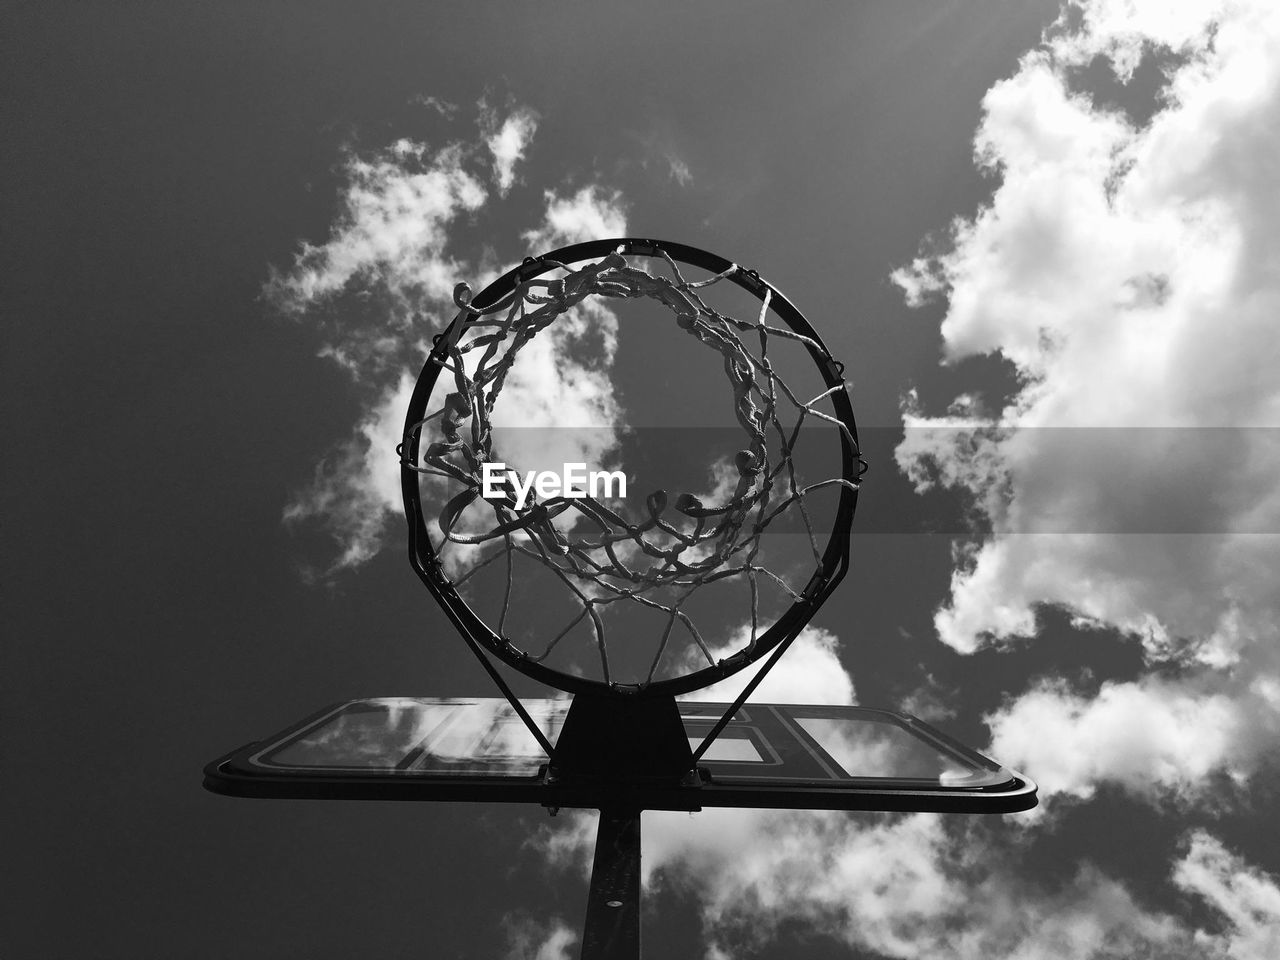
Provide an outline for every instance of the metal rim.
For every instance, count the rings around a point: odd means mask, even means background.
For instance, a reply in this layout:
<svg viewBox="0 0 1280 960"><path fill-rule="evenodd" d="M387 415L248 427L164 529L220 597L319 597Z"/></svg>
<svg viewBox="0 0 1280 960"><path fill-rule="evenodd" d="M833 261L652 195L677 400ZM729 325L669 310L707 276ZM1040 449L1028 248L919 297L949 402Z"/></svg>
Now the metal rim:
<svg viewBox="0 0 1280 960"><path fill-rule="evenodd" d="M758 640L749 657L745 650L696 672L643 685L612 683L567 674L535 662L492 630L459 595L433 554L420 495L419 474L408 465L418 462L419 433L411 428L422 419L442 368L436 362L445 358L448 345L459 340L470 315L462 310L446 330L434 338L432 350L419 375L406 412L401 475L410 561L416 573L473 650L477 644L526 676L567 692L628 696L673 696L696 690L726 678L758 660L800 632L848 571L849 542L858 491L842 486L831 534L819 568L798 600ZM726 279L763 302L767 290L770 294L770 309L793 331L814 340L816 347L807 349L827 387L836 389L831 395L836 417L849 432L841 431L842 475L856 481L866 470L860 454L851 402L844 384L842 363L834 359L804 315L780 292L756 273L720 256L682 244L654 239L610 238L572 245L529 258L497 279L472 299L472 306L481 309L492 306L523 283L561 266L602 258L615 251L636 256L657 256L663 251L674 260L715 273L734 270Z"/></svg>

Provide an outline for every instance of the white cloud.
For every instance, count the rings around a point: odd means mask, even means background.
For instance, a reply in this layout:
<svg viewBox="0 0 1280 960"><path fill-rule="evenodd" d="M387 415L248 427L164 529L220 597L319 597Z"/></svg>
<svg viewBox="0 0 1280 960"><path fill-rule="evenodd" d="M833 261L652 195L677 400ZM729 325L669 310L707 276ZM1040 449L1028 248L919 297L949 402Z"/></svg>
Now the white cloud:
<svg viewBox="0 0 1280 960"><path fill-rule="evenodd" d="M515 182L515 166L523 157L536 131L538 119L534 112L526 108L517 108L499 123L496 114L482 103L481 128L485 144L491 154L494 174L500 193L505 196Z"/></svg>
<svg viewBox="0 0 1280 960"><path fill-rule="evenodd" d="M626 213L620 194L604 190L593 184L581 188L570 197L562 197L549 190L544 193L546 204L545 220L541 227L526 232L523 237L532 249L543 252L570 244L625 235Z"/></svg>
<svg viewBox="0 0 1280 960"><path fill-rule="evenodd" d="M752 694L750 700L759 703L793 703L850 705L855 702L854 684L838 657L839 641L835 635L823 629L810 626L801 631L781 658ZM716 684L693 692L682 698L687 700L729 702L737 697L745 686L763 667L763 660ZM750 625L743 625L723 646L711 649L712 659L720 659L746 647L749 637ZM696 669L699 657L696 651L691 651L684 669Z"/></svg>
<svg viewBox="0 0 1280 960"><path fill-rule="evenodd" d="M304 243L289 270L274 272L265 293L281 310L319 322L332 339L320 352L362 385L368 401L352 433L317 468L311 484L295 496L285 511L286 522L317 524L333 536L339 551L328 572L361 565L379 551L388 523L402 516L399 461L394 448L401 439L405 409L433 327L439 329L454 316L453 287L461 278L477 279L477 289L495 277L493 269L451 253L458 218L476 214L489 198L475 171L481 152L475 145L454 144L433 152L424 144L401 140L370 157L350 155L345 164L347 183L329 241L319 246ZM532 459L536 465L580 461L603 467L614 452L625 419L610 378L616 343L616 318L604 305L591 301L563 316L521 351L493 413L499 447L515 462ZM626 220L619 195L591 184L566 197L546 191L544 221L524 235L527 241L571 243L594 233L625 234ZM499 187L504 194L514 183L514 168L536 130L536 118L529 109L517 107L501 122L486 107L481 123ZM341 299L342 311L325 309Z"/></svg>
<svg viewBox="0 0 1280 960"><path fill-rule="evenodd" d="M1218 934L1199 932L1197 938L1203 944L1218 948L1233 960L1270 960L1280 955L1280 888L1274 878L1252 867L1226 849L1217 839L1202 831L1197 831L1190 835L1187 854L1175 866L1173 880L1180 888L1204 900L1226 920L1226 930Z"/></svg>
<svg viewBox="0 0 1280 960"><path fill-rule="evenodd" d="M571 949L580 937L560 919L555 918L547 922L540 922L530 917L518 916L504 919L508 940L507 960L569 960L574 954Z"/></svg>
<svg viewBox="0 0 1280 960"><path fill-rule="evenodd" d="M1246 721L1239 703L1223 693L1202 693L1185 684L1152 679L1141 683L1107 683L1092 699L1075 695L1059 683L1042 683L987 719L992 728L991 753L1016 769L1032 771L1042 795L1069 794L1079 797L1091 797L1096 782L1102 778L1121 784L1136 793L1186 791L1199 788L1214 771L1252 753L1256 748L1244 725Z"/></svg>
<svg viewBox="0 0 1280 960"><path fill-rule="evenodd" d="M1084 861L1066 881L1036 882L1021 869L1027 833L992 828L992 821L930 814L886 815L715 808L695 814L649 812L644 815L642 869L648 897L665 887L696 899L703 923L704 956L710 960L735 956L739 946L758 954L784 929L800 923L809 934L830 937L855 949L907 960L985 960L990 957L1048 960L1155 957L1165 960L1257 960L1271 956L1280 901L1274 880L1227 853L1205 834L1192 834L1189 853L1175 865L1173 882L1224 921L1222 929L1210 933L1145 905L1121 882ZM779 664L799 656L783 689L760 700L803 700L818 697L834 672L844 680L830 702L851 702L852 682L836 657L836 638L820 631L806 631ZM557 868L590 873L597 817L574 811L563 815L526 843ZM1163 716L1133 716L1122 703L1108 716L1085 721L1083 735L1091 746L1102 723L1148 727L1134 738L1163 738L1168 746L1160 760L1176 769L1182 750L1195 752L1197 745L1168 730L1171 715L1194 708L1185 702L1167 706ZM1068 734L1062 727L1034 727L1053 744ZM1215 716L1200 716L1205 738L1214 736ZM1134 752L1140 762L1152 763L1141 744Z"/></svg>
<svg viewBox="0 0 1280 960"><path fill-rule="evenodd" d="M445 253L449 227L459 215L477 210L488 198L479 180L465 168L469 155L457 143L432 153L425 144L402 139L372 158L350 155L345 166L347 185L342 200L342 210L326 243L317 246L304 242L289 271L274 275L267 291L272 300L283 309L299 313L356 285L384 288L405 311L423 297L447 304L461 266Z"/></svg>
<svg viewBox="0 0 1280 960"><path fill-rule="evenodd" d="M1081 4L1082 28L1061 27L1045 51L1026 56L1016 74L989 91L975 145L980 164L1000 179L990 202L974 218L957 222L947 248L894 274L912 304L943 294L947 305L941 329L947 360L995 352L1015 364L1023 384L1003 412L985 417L976 398L962 397L948 417L926 417L909 397L904 413L909 435L896 457L918 488L949 486L967 491L992 533L959 557L949 599L935 618L941 640L963 653L1037 631L1036 607L1054 604L1094 627L1112 628L1142 639L1149 662L1179 666L1166 680L1151 675L1107 687L1092 701L1051 685L1033 689L994 716L994 753L1039 778L1046 789L1086 796L1098 780L1115 780L1138 792L1188 790L1217 770L1247 776L1268 751L1280 723L1274 691L1280 688L1280 489L1273 480L1280 471L1280 338L1274 334L1280 304L1280 167L1274 163L1280 119L1280 7L1265 0L1171 5L1098 0ZM1096 105L1072 86L1075 67L1105 54L1124 78L1147 50L1173 51L1162 108L1144 126Z"/></svg>
<svg viewBox="0 0 1280 960"><path fill-rule="evenodd" d="M456 104L438 97L420 94L411 97L410 102L430 109L446 119L452 117L458 109Z"/></svg>
<svg viewBox="0 0 1280 960"><path fill-rule="evenodd" d="M1232 0L1180 0L1176 2L1154 3L1137 0L1093 0L1079 6L1085 28L1060 37L1054 47L1056 54L1065 61L1083 65L1097 56L1106 56L1111 59L1116 74L1123 79L1129 78L1147 50L1154 45L1177 52L1194 52L1210 43L1212 26L1229 16L1239 16L1242 11Z"/></svg>
<svg viewBox="0 0 1280 960"><path fill-rule="evenodd" d="M689 167L682 159L673 153L668 153L666 157L671 177L678 182L681 187L687 186L693 181L693 177Z"/></svg>
<svg viewBox="0 0 1280 960"><path fill-rule="evenodd" d="M389 519L402 516L399 460L394 449L402 438L405 410L415 381L405 372L395 384L385 390L365 413L350 438L338 445L330 456L318 466L310 486L296 495L285 510L284 518L288 523L317 522L333 537L340 551L329 570L357 567L370 559L380 550Z"/></svg>
<svg viewBox="0 0 1280 960"><path fill-rule="evenodd" d="M1010 835L985 829L984 822L925 814L874 819L828 812L743 810L710 810L695 814L646 813L642 864L650 897L660 885L697 898L704 926L705 957L733 957L737 945L759 954L784 926L800 923L809 934L830 937L855 949L908 960L984 960L990 956L1026 960L1091 960L1156 956L1166 960L1203 960L1210 957L1262 960L1277 934L1275 881L1224 853L1211 837L1194 838L1190 854L1176 866L1175 883L1223 917L1227 928L1217 933L1195 930L1182 920L1142 905L1124 885L1086 862L1067 881L1041 885L1020 874ZM557 864L587 871L596 817L579 813L557 832L544 831L537 843Z"/></svg>

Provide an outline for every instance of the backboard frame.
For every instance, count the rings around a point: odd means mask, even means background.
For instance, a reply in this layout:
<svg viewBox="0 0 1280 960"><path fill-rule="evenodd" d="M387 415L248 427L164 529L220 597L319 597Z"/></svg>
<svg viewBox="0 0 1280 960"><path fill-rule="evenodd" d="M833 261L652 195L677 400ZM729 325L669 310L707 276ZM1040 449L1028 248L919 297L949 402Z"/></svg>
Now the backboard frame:
<svg viewBox="0 0 1280 960"><path fill-rule="evenodd" d="M1037 804L1034 782L959 743L923 720L894 711L867 708L751 703L742 719L729 722L758 728L764 723L793 722L798 717L853 717L889 723L985 775L966 785L941 785L933 781L907 778L861 778L835 774L783 781L759 776L730 762L704 759L680 777L598 775L558 776L548 762L529 775L417 775L406 770L329 770L274 769L263 758L318 728L341 710L377 700L355 700L333 704L272 736L236 749L206 765L204 786L211 791L231 796L259 798L528 803L557 808L695 811L716 807L976 813L1009 813L1029 809ZM707 720L685 717L686 729L709 723L730 704L685 701L681 706L706 710ZM799 731L794 742L835 763L816 742ZM466 704L489 698L458 698L430 702ZM774 745L794 741L774 734Z"/></svg>

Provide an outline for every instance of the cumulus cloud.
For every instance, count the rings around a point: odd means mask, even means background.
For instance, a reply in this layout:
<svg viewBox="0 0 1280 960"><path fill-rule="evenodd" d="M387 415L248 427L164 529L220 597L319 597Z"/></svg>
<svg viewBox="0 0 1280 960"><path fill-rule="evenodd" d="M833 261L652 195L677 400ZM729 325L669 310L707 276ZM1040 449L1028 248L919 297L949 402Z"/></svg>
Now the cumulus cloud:
<svg viewBox="0 0 1280 960"><path fill-rule="evenodd" d="M542 251L599 238L617 237L625 234L626 218L625 208L620 194L592 184L581 188L569 197L561 197L550 191L545 191L546 213L543 225L524 233L523 237L531 248Z"/></svg>
<svg viewBox="0 0 1280 960"><path fill-rule="evenodd" d="M855 948L897 958L1055 957L1059 958L1148 956L1158 944L1164 956L1193 956L1178 948L1189 939L1171 919L1142 909L1123 886L1087 866L1060 890L1041 889L1000 868L1000 855L979 829L967 835L949 833L941 816L920 814L871 822L841 814L762 811L717 811L681 818L664 814L662 831L645 853L651 870L665 870L667 883L694 885L703 894L702 913L713 948L729 956L732 944L762 945L785 923L800 920L810 932L824 934Z"/></svg>
<svg viewBox="0 0 1280 960"><path fill-rule="evenodd" d="M1138 0L1092 0L1076 6L1083 24L1083 29L1062 34L1056 39L1055 52L1066 62L1083 64L1098 56L1108 57L1117 76L1129 80L1145 53L1153 47L1192 53L1210 43L1215 25L1226 17L1239 15L1233 0L1180 0L1176 3L1155 4Z"/></svg>
<svg viewBox="0 0 1280 960"><path fill-rule="evenodd" d="M476 163L474 146L456 141L434 150L424 142L402 139L369 156L350 153L345 162L346 185L341 200L341 211L324 244L303 243L290 270L274 272L267 292L278 307L298 313L353 286L384 288L404 311L420 306L423 298L447 305L463 265L447 254L450 228L459 217L476 212L489 198ZM517 107L504 117L483 103L480 116L481 139L492 160L492 174L501 195L507 195L515 181L515 167L524 155L537 129L537 115L526 107ZM590 217L593 194L580 200L558 201L566 207L579 206L580 216ZM441 102L429 97L425 102L439 108Z"/></svg>
<svg viewBox="0 0 1280 960"><path fill-rule="evenodd" d="M335 541L339 553L328 567L329 572L357 567L372 558L381 547L388 522L393 516L401 515L399 461L394 449L402 437L404 414L415 381L405 372L394 385L383 391L361 418L351 437L339 444L317 467L309 486L294 496L283 513L286 523L318 523Z"/></svg>
<svg viewBox="0 0 1280 960"><path fill-rule="evenodd" d="M468 154L458 143L433 151L425 144L403 139L371 157L349 156L345 165L347 183L342 199L342 209L325 244L303 243L290 270L273 274L267 293L276 306L298 314L356 284L386 289L401 309L409 309L422 298L447 303L461 265L446 254L449 227L459 215L477 210L488 198L484 186L467 168Z"/></svg>
<svg viewBox="0 0 1280 960"><path fill-rule="evenodd" d="M1082 697L1056 682L1041 683L987 719L992 728L991 752L1005 762L1034 770L1037 784L1046 795L1070 794L1084 799L1093 794L1097 780L1107 779L1138 793L1175 791L1184 793L1199 788L1217 768L1240 775L1252 751L1239 703L1221 692L1199 692L1188 684L1151 679L1143 683L1106 683L1095 697Z"/></svg>
<svg viewBox="0 0 1280 960"><path fill-rule="evenodd" d="M679 157L672 153L666 156L671 178L679 183L681 187L688 186L693 180L693 176L687 164Z"/></svg>
<svg viewBox="0 0 1280 960"><path fill-rule="evenodd" d="M1150 906L1114 877L1085 861L1066 878L1039 883L1020 869L1028 832L1003 830L986 820L933 815L851 815L833 812L717 809L691 814L649 812L644 815L642 868L647 897L667 893L696 899L703 924L704 957L713 960L761 952L785 930L800 924L812 936L826 936L853 949L906 960L983 960L992 956L1044 960L1158 957L1162 960L1261 960L1272 955L1280 896L1273 878L1225 850L1217 839L1199 830L1184 841L1187 851L1171 868L1171 881L1215 918L1208 931ZM1133 733L1133 758L1157 768L1155 774L1176 781L1184 755L1211 754L1216 746L1180 740L1181 713L1204 707L1186 699L1166 705L1164 715L1134 715L1124 700L1103 695L1111 714L1068 730L1060 708L1047 710L1049 724L1032 715L1014 727L1019 735L1045 737L1050 752L1072 736L1083 737L1086 749L1109 744L1105 724L1146 728ZM836 637L810 627L776 668L795 658L774 689L763 682L757 700L852 703L854 683L839 660ZM556 868L587 874L591 867L597 817L577 811L563 816L526 843ZM1227 735L1211 711L1198 718L1205 740ZM706 698L730 698L744 682L735 678L732 689L703 691ZM1156 756L1142 743L1145 736L1163 739L1165 750ZM1044 778L1071 780L1074 774L1045 769Z"/></svg>
<svg viewBox="0 0 1280 960"><path fill-rule="evenodd" d="M265 290L269 300L285 313L318 323L329 338L320 355L340 366L361 388L364 406L350 437L335 446L285 510L286 522L314 524L327 531L338 545L337 556L323 573L362 565L379 551L389 522L401 516L400 470L395 448L402 436L404 411L432 335L454 317L453 287L465 278L477 289L496 276L489 254L457 252L456 227L461 219L479 215L491 198L483 183L487 154L500 193L504 194L516 183L514 170L536 130L536 116L520 106L502 118L482 104L480 144L454 142L438 149L404 139L369 155L349 154L344 164L345 183L330 237L322 244L303 243L289 268L273 272ZM511 458L604 464L614 450L624 417L609 377L616 345L616 318L603 306L585 303L523 348L493 414L499 445ZM547 246L626 232L626 221L620 194L590 184L567 195L545 191L542 222L525 233L514 260Z"/></svg>
<svg viewBox="0 0 1280 960"><path fill-rule="evenodd" d="M786 925L801 923L810 934L828 936L855 949L906 960L982 960L994 956L1038 960L1158 957L1167 960L1260 960L1273 956L1280 927L1280 889L1273 878L1226 851L1218 840L1200 831L1189 836L1188 851L1174 866L1171 881L1215 915L1216 928L1207 931L1141 903L1125 885L1086 862L1064 881L1038 884L1020 873L1009 835L987 829L983 822L922 814L876 819L824 812L716 810L696 814L650 813L645 816L643 867L650 896L663 886L697 896L704 925L705 957L716 958L759 952ZM596 818L580 814L563 829L542 834L537 843L558 865L587 870Z"/></svg>
<svg viewBox="0 0 1280 960"><path fill-rule="evenodd" d="M508 945L507 960L569 960L573 955L572 948L579 938L563 921L557 918L545 923L526 916L514 916L505 919Z"/></svg>
<svg viewBox="0 0 1280 960"><path fill-rule="evenodd" d="M501 194L506 195L515 181L515 166L522 158L537 129L537 114L526 108L518 108L500 122L493 110L482 103L481 129L485 144L492 158L493 174Z"/></svg>
<svg viewBox="0 0 1280 960"><path fill-rule="evenodd" d="M839 641L835 635L823 629L810 626L802 630L782 657L752 693L751 701L761 703L790 703L852 705L855 701L854 682L839 660ZM687 694L682 699L731 703L764 665L761 661L716 684ZM751 630L748 623L740 627L722 647L710 649L713 659L720 659L746 647ZM700 663L695 651L690 653L686 669L695 669Z"/></svg>
<svg viewBox="0 0 1280 960"><path fill-rule="evenodd" d="M1178 887L1208 903L1225 921L1225 930L1217 934L1197 931L1197 942L1217 950L1233 960L1266 960L1280 955L1280 887L1275 878L1249 865L1239 856L1227 850L1221 842L1204 831L1195 831L1189 837L1187 854L1175 865L1173 878Z"/></svg>
<svg viewBox="0 0 1280 960"><path fill-rule="evenodd" d="M1107 686L1093 699L1051 684L1032 689L991 717L998 756L1039 776L1045 789L1086 796L1100 780L1114 780L1142 793L1168 787L1184 792L1216 771L1245 777L1266 757L1280 723L1280 600L1273 586L1280 577L1280 379L1280 340L1273 329L1280 310L1280 169L1274 162L1280 118L1280 8L1269 2L1195 2L1176 5L1090 0L1061 22L1044 48L1025 57L1015 75L989 90L975 144L978 163L998 181L990 202L971 218L955 222L946 243L893 275L911 303L946 300L941 330L946 360L996 353L1015 365L1021 385L1002 411L987 413L979 397L961 396L945 416L929 416L912 396L903 404L908 440L896 451L899 464L921 491L938 485L966 491L987 532L978 543L960 551L949 597L935 618L940 639L962 653L1036 633L1039 605L1068 609L1080 622L1141 638L1149 663L1178 669ZM1081 67L1103 56L1123 82L1145 55L1162 55L1166 78L1160 109L1143 124L1095 103L1077 84Z"/></svg>

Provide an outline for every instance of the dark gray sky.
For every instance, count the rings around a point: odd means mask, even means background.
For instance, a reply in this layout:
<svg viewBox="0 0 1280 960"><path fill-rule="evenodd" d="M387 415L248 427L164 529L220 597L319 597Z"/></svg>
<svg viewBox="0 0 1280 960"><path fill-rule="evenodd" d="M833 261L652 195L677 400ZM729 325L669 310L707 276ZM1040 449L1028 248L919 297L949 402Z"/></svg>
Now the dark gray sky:
<svg viewBox="0 0 1280 960"><path fill-rule="evenodd" d="M16 4L0 41L5 435L3 803L7 858L0 950L6 957L499 957L581 923L583 872L547 853L572 832L540 811L443 805L231 801L200 789L203 763L337 700L376 695L491 695L487 682L405 562L399 519L369 561L317 581L304 574L335 558L325 524L281 520L395 376L352 378L318 354L325 345L378 329L385 302L355 290L289 318L263 294L273 268L287 275L302 244L338 236L354 161L382 156L394 141L477 143L481 99L500 118L528 109L538 120L510 191L449 224L449 253L469 265L517 261L548 200L593 185L617 196L630 233L680 240L755 266L795 300L846 364L876 472L860 506L854 571L814 623L834 634L861 703L932 709L961 740L1035 760L1036 717L1071 761L1047 763L1053 810L1031 823L845 818L836 823L743 821L756 856L729 885L733 822L707 821L705 848L681 824L650 825L646 857L659 866L644 921L648 956L971 957L959 929L1001 956L1021 943L1027 957L1269 955L1280 913L1268 900L1280 854L1264 824L1276 783L1260 731L1275 731L1273 634L1256 625L1273 611L1250 573L1132 585L1106 567L1074 597L1033 585L989 591L987 610L1047 602L1033 636L964 651L961 626L940 637L933 616L952 597L954 538L913 531L958 527L954 498L915 498L893 462L904 394L916 387L924 411L939 415L956 395L981 393L995 410L1019 389L1014 365L1044 374L1012 322L938 301L914 311L889 275L1007 186L1019 161L981 173L972 153L987 91L1011 76L1057 14L1057 2L889 0L827 4L538 5L515 3ZM766 874L785 875L788 830L848 856L808 868L849 883L793 890L750 923L716 897L777 894ZM1208 585L1244 610L1234 641L1217 621L1197 633L1159 600L1160 590ZM1147 124L1162 77L1149 60L1126 88L1098 63L1071 78ZM976 255L952 261L954 290L997 299L1020 284ZM1135 718L1224 731L1221 738L1139 736L1119 748L1104 733ZM1166 656L1135 624L1143 610L1161 618L1200 655ZM903 867L881 887L898 906L846 892L901 854ZM1240 117L1276 117L1274 87L1261 82ZM1063 146L1035 154L1047 170L1092 130L1063 127ZM1066 325L1032 264L1029 300ZM1234 407L1203 426L1276 426ZM1240 189L1267 196L1275 175L1243 171ZM1239 654L1230 683L1207 671L1227 647ZM986 717L1012 703L1023 739ZM1205 374L1229 384L1237 367L1214 354ZM992 253L1046 241L1012 229ZM1013 155L1019 113L991 135ZM1240 563L1274 571L1270 546ZM1083 283L1068 274L1056 297L1070 301ZM1273 250L1243 227L1243 249ZM1128 748L1135 774L1107 764ZM1046 545L1045 568L1072 570Z"/></svg>

